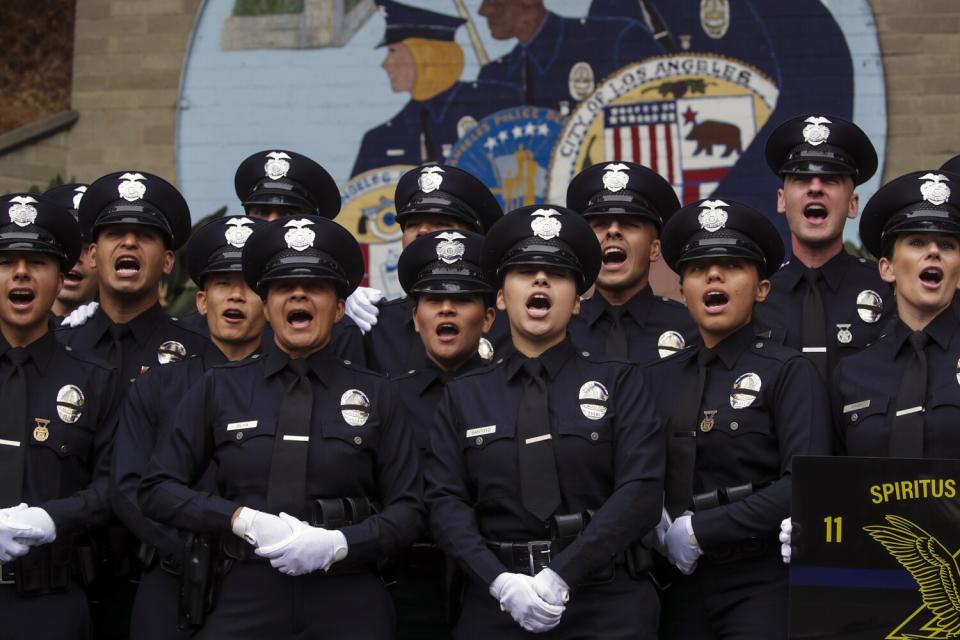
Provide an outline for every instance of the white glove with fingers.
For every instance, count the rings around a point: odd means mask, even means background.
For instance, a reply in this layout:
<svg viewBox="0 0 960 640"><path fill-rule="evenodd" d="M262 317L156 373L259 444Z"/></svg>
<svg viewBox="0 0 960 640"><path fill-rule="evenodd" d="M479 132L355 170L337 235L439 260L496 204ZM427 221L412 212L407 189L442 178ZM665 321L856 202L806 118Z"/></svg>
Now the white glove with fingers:
<svg viewBox="0 0 960 640"><path fill-rule="evenodd" d="M52 519L44 509L37 507L28 507L10 513L7 517L7 524L28 531L16 537L18 541L31 546L47 544L56 540L56 526Z"/></svg>
<svg viewBox="0 0 960 640"><path fill-rule="evenodd" d="M346 299L345 312L360 328L363 333L367 333L377 324L379 311L376 303L384 298L384 294L376 288L364 287L359 287Z"/></svg>
<svg viewBox="0 0 960 640"><path fill-rule="evenodd" d="M692 518L690 514L684 514L679 517L669 526L664 539L667 550L667 557L683 574L690 575L695 570L698 558L703 554L692 528Z"/></svg>
<svg viewBox="0 0 960 640"><path fill-rule="evenodd" d="M60 326L69 327L78 327L84 325L95 313L99 306L98 301L94 301L80 306L64 317Z"/></svg>
<svg viewBox="0 0 960 640"><path fill-rule="evenodd" d="M279 517L295 531L293 537L277 545L258 547L255 552L258 556L270 559L271 566L288 575L299 576L319 570L327 571L333 563L342 560L347 556L348 548L345 536L338 530L330 530L312 526L286 513L281 513Z"/></svg>
<svg viewBox="0 0 960 640"><path fill-rule="evenodd" d="M547 566L539 572L533 579L533 585L535 590L542 600L550 604L559 606L563 606L569 601L570 593L569 585L554 571Z"/></svg>
<svg viewBox="0 0 960 640"><path fill-rule="evenodd" d="M293 527L284 520L275 515L243 507L232 525L233 533L242 538L255 547L274 547L292 539L295 533Z"/></svg>
<svg viewBox="0 0 960 640"><path fill-rule="evenodd" d="M534 586L534 578L521 574L503 572L490 584L490 592L500 603L501 610L507 612L524 630L534 633L542 633L556 628L566 607L548 603L539 596Z"/></svg>
<svg viewBox="0 0 960 640"><path fill-rule="evenodd" d="M6 563L24 555L29 551L29 546L18 541L18 537L32 533L29 528L11 521L12 516L27 509L25 502L16 506L0 510L0 563Z"/></svg>
<svg viewBox="0 0 960 640"><path fill-rule="evenodd" d="M786 517L781 523L779 536L779 540L781 543L781 553L783 564L789 564L792 556L792 534L793 530L791 517Z"/></svg>

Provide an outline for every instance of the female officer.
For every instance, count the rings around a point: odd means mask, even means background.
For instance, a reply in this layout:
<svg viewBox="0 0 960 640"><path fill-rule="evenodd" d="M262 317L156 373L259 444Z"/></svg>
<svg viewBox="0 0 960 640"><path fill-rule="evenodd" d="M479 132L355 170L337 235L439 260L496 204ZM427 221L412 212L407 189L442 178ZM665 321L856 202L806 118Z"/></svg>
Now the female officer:
<svg viewBox="0 0 960 640"><path fill-rule="evenodd" d="M483 267L498 277L497 309L508 314L514 353L448 383L437 413L425 474L432 532L439 545L462 566L467 576L461 614L454 632L456 638L511 638L555 629L551 637L655 638L658 605L652 585L640 571L629 576L624 565L627 548L656 524L662 492L662 434L639 369L625 362L597 360L574 350L567 336L567 325L580 306L578 296L591 286L599 269L600 249L587 223L573 211L533 206L515 210L496 223L484 241Z"/></svg>
<svg viewBox="0 0 960 640"><path fill-rule="evenodd" d="M140 490L145 515L188 531L222 534L223 574L215 607L197 638L390 638L394 616L390 599L374 570L376 563L414 542L422 517L415 447L403 415L385 379L338 359L328 347L332 325L344 315L344 300L362 278L363 264L358 245L347 230L322 217L304 216L275 220L255 231L246 242L242 258L244 278L265 300L264 314L274 333L274 344L263 344L263 356L212 368L179 407L175 427L163 437ZM217 493L205 493L190 488L212 461L215 465Z"/></svg>
<svg viewBox="0 0 960 640"><path fill-rule="evenodd" d="M664 554L680 571L662 597L661 638L706 639L721 638L762 639L787 637L787 572L778 559L776 539L779 522L788 512L791 488L790 464L792 456L828 452L829 442L827 395L813 365L798 352L775 343L753 323L754 305L763 301L770 289L769 276L778 269L783 257L783 244L773 225L760 213L742 204L706 200L686 207L675 213L663 230L662 247L668 265L681 275L681 293L701 336L694 346L646 370L668 431L665 515L659 530L665 544Z"/></svg>

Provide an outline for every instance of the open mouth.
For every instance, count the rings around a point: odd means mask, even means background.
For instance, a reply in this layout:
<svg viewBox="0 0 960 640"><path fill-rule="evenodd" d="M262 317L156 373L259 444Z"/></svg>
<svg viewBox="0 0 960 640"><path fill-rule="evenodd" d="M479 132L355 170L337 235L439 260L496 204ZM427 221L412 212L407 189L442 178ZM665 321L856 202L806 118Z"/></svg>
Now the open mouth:
<svg viewBox="0 0 960 640"><path fill-rule="evenodd" d="M828 214L827 210L824 205L817 203L811 203L806 206L803 213L805 218L812 221L819 222L825 220Z"/></svg>
<svg viewBox="0 0 960 640"><path fill-rule="evenodd" d="M74 270L70 270L65 274L64 279L64 284L67 286L75 286L80 284L83 279L81 274Z"/></svg>
<svg viewBox="0 0 960 640"><path fill-rule="evenodd" d="M459 327L452 323L442 323L437 327L436 332L437 336L443 340L450 340L459 335L460 331Z"/></svg>
<svg viewBox="0 0 960 640"><path fill-rule="evenodd" d="M708 313L721 313L729 301L729 297L725 292L714 290L705 293L703 297L704 305Z"/></svg>
<svg viewBox="0 0 960 640"><path fill-rule="evenodd" d="M548 295L544 293L533 293L528 299L526 303L526 307L529 315L535 318L541 318L547 316L552 304Z"/></svg>
<svg viewBox="0 0 960 640"><path fill-rule="evenodd" d="M302 329L308 327L314 316L305 310L294 310L289 312L286 317L287 323L295 329Z"/></svg>
<svg viewBox="0 0 960 640"><path fill-rule="evenodd" d="M926 286L933 287L938 286L943 279L943 272L941 268L937 267L927 267L920 274L920 279Z"/></svg>
<svg viewBox="0 0 960 640"><path fill-rule="evenodd" d="M609 247L603 251L602 258L602 262L604 266L618 266L624 263L627 259L627 255L625 251L618 247Z"/></svg>
<svg viewBox="0 0 960 640"><path fill-rule="evenodd" d="M30 305L33 301L35 297L35 294L32 290L23 288L15 288L10 291L8 298L15 308L18 307L25 307Z"/></svg>
<svg viewBox="0 0 960 640"><path fill-rule="evenodd" d="M243 321L246 317L244 313L240 310L231 308L225 310L222 314L222 316L227 322L232 323L238 323Z"/></svg>
<svg viewBox="0 0 960 640"><path fill-rule="evenodd" d="M122 256L116 259L114 267L116 272L120 277L131 277L136 275L140 271L141 265L138 259L131 256Z"/></svg>

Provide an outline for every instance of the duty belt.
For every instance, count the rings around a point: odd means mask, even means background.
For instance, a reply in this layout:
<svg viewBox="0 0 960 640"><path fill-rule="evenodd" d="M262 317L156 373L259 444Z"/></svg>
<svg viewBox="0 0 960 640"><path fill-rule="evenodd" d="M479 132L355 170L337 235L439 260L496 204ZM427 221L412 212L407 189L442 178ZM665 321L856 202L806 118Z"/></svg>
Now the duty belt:
<svg viewBox="0 0 960 640"><path fill-rule="evenodd" d="M66 590L72 581L74 573L74 554L73 541L71 537L33 548L30 552L10 563L0 565L0 585L14 585L20 595L41 595L53 592Z"/></svg>
<svg viewBox="0 0 960 640"><path fill-rule="evenodd" d="M727 487L723 487L710 491L693 495L693 511L701 511L736 502L743 499L756 492L771 485L774 481L761 481L763 482L749 483Z"/></svg>
<svg viewBox="0 0 960 640"><path fill-rule="evenodd" d="M158 549L153 545L142 542L140 543L137 555L144 571L149 571L156 563L164 571L176 576L180 576L182 572L182 558L178 557L171 557L165 558L160 556Z"/></svg>

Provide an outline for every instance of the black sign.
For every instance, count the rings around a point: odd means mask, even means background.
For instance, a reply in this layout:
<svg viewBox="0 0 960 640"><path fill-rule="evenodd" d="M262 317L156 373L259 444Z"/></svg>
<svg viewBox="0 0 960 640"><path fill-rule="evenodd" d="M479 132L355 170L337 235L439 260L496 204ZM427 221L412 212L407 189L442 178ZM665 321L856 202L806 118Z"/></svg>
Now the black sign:
<svg viewBox="0 0 960 640"><path fill-rule="evenodd" d="M896 640L960 638L960 572L956 559L960 552L960 502L957 485L960 480L960 460L935 460L801 457L794 460L792 515L794 523L793 556L790 568L790 639Z"/></svg>

